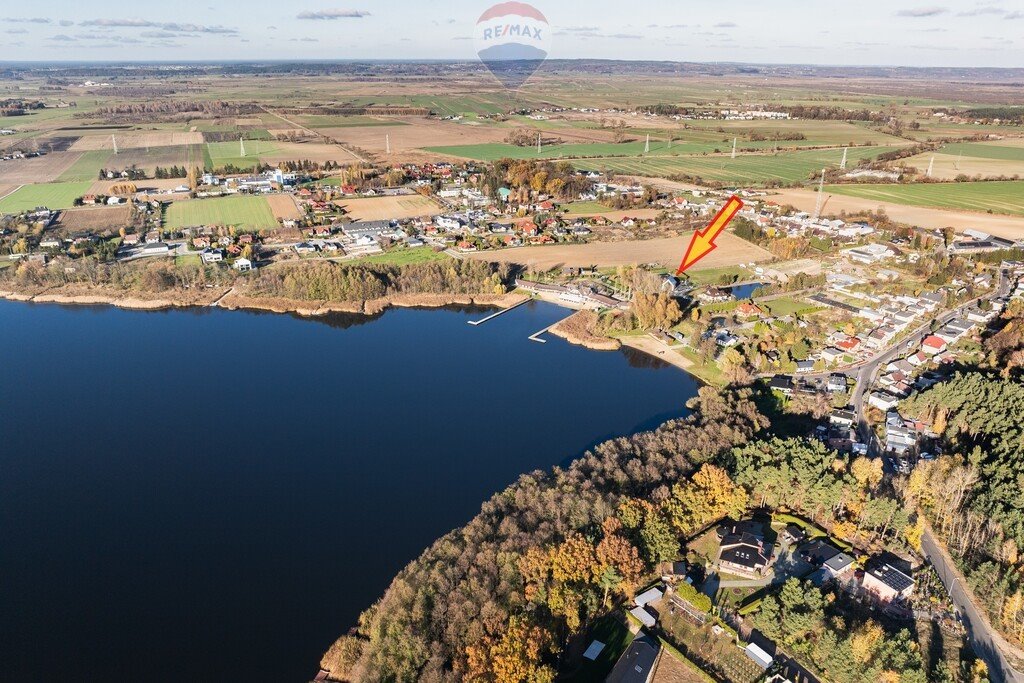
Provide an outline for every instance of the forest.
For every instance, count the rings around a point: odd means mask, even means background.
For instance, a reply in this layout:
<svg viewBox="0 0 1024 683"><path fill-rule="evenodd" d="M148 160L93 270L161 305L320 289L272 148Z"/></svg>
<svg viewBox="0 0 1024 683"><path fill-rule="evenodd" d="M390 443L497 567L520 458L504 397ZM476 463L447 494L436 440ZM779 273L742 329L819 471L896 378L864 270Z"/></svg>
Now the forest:
<svg viewBox="0 0 1024 683"><path fill-rule="evenodd" d="M399 574L381 600L363 614L356 630L340 638L323 657L322 666L337 680L551 682L566 663L567 646L585 633L589 625L628 598L655 574L660 563L678 558L682 540L723 518L736 517L753 508L783 507L834 528L833 532L865 543L914 544L914 526L899 502L883 489L881 468L863 458L851 462L817 442L770 437L770 421L758 411L752 389L715 390L705 386L689 405L692 414L649 432L605 442L565 468L530 473L483 505L480 514L464 527L439 540ZM869 656L850 672L884 672L893 681L925 681L920 655L913 646L901 654L871 634L871 643L850 656ZM840 624L822 614L819 623L805 620L800 637L813 652L832 651L867 628L859 623ZM824 666L844 666L844 660L821 658Z"/></svg>

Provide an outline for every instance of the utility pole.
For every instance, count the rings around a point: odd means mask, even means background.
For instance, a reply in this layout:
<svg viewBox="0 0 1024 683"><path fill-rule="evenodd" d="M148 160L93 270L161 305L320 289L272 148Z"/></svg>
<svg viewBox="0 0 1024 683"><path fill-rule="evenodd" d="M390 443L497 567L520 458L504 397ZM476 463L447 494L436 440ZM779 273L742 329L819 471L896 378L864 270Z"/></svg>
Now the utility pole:
<svg viewBox="0 0 1024 683"><path fill-rule="evenodd" d="M933 155L930 160L929 166L925 177L931 178L933 173L934 167L935 156Z"/></svg>
<svg viewBox="0 0 1024 683"><path fill-rule="evenodd" d="M848 148L844 148L843 156L840 165L840 169L844 171L847 167Z"/></svg>
<svg viewBox="0 0 1024 683"><path fill-rule="evenodd" d="M822 169L821 179L819 184L818 195L816 203L816 207L813 216L813 222L817 222L820 218L821 213L824 205L824 194L823 194L825 175L825 169Z"/></svg>
<svg viewBox="0 0 1024 683"><path fill-rule="evenodd" d="M239 140L240 144L240 156L244 158L246 155L244 144L244 141L241 135Z"/></svg>
<svg viewBox="0 0 1024 683"><path fill-rule="evenodd" d="M644 152L646 154L650 152L650 135L648 132L646 139L645 147Z"/></svg>
<svg viewBox="0 0 1024 683"><path fill-rule="evenodd" d="M114 153L115 155L119 153L116 141L116 136L112 134L112 141Z"/></svg>
<svg viewBox="0 0 1024 683"><path fill-rule="evenodd" d="M736 158L737 150L737 140L739 139L734 137L734 141L733 142L731 158L734 159Z"/></svg>
<svg viewBox="0 0 1024 683"><path fill-rule="evenodd" d="M390 137L388 133L386 136L386 152L389 156L391 154Z"/></svg>

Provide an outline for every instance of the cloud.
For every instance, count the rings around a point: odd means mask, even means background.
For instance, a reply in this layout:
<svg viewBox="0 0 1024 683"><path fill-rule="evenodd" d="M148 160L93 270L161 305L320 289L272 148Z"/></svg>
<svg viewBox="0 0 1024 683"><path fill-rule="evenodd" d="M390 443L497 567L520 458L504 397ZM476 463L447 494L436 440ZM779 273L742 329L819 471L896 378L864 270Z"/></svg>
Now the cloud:
<svg viewBox="0 0 1024 683"><path fill-rule="evenodd" d="M319 38L306 37L301 38L293 38L289 39L289 42L319 42Z"/></svg>
<svg viewBox="0 0 1024 683"><path fill-rule="evenodd" d="M714 27L719 28L734 28L738 26L735 22L722 22L714 24Z"/></svg>
<svg viewBox="0 0 1024 683"><path fill-rule="evenodd" d="M59 25L63 27L68 27L74 25L74 21L64 19L59 21Z"/></svg>
<svg viewBox="0 0 1024 683"><path fill-rule="evenodd" d="M343 9L323 9L325 10L307 11L299 13L296 18L302 20L331 20L353 18L361 18L370 16L369 12L359 10Z"/></svg>
<svg viewBox="0 0 1024 683"><path fill-rule="evenodd" d="M950 10L944 7L934 6L919 7L904 9L897 12L896 15L901 17L918 18L925 18L938 16L946 13Z"/></svg>
<svg viewBox="0 0 1024 683"><path fill-rule="evenodd" d="M144 31L139 34L141 37L155 39L172 39L178 37L178 34L166 31L159 30L157 31Z"/></svg>
<svg viewBox="0 0 1024 683"><path fill-rule="evenodd" d="M1015 20L1024 18L1024 12L1019 11L1015 11L1005 15L1003 19L1010 20Z"/></svg>
<svg viewBox="0 0 1024 683"><path fill-rule="evenodd" d="M993 15L1002 15L1006 14L1006 9L994 6L989 5L985 6L977 7L975 9L958 12L957 16L969 17L970 16Z"/></svg>
<svg viewBox="0 0 1024 683"><path fill-rule="evenodd" d="M189 23L183 24L175 22L157 22L149 20L135 19L94 19L80 22L80 26L90 26L112 28L155 28L175 34L220 34L231 35L239 33L237 29L218 25L209 26Z"/></svg>
<svg viewBox="0 0 1024 683"><path fill-rule="evenodd" d="M30 32L26 29L22 28L16 29L9 29L4 32L10 34L27 34Z"/></svg>
<svg viewBox="0 0 1024 683"><path fill-rule="evenodd" d="M23 23L46 24L50 24L52 19L46 18L42 18L38 17L34 18L19 18L9 17L4 19L4 21L12 23Z"/></svg>
<svg viewBox="0 0 1024 683"><path fill-rule="evenodd" d="M57 34L48 39L49 40L55 42L75 42L78 40L70 35L64 34Z"/></svg>

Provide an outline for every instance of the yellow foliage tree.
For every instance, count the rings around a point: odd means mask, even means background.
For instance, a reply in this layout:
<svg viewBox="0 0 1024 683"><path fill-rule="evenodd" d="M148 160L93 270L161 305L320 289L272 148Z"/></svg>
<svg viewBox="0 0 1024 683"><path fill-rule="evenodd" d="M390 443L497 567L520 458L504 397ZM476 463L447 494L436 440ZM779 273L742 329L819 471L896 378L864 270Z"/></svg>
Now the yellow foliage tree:
<svg viewBox="0 0 1024 683"><path fill-rule="evenodd" d="M726 471L714 465L706 464L695 473L689 482L676 484L672 490L672 495L665 503L669 519L677 533L686 534L695 531L710 522L723 517L739 517L746 509L748 500L746 491L733 482Z"/></svg>

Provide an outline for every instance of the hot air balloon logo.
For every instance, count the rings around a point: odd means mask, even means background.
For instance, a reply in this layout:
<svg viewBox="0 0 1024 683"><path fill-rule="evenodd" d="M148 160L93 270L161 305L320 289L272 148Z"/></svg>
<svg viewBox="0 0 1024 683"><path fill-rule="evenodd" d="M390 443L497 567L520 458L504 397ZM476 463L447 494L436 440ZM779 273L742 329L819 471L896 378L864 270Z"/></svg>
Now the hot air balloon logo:
<svg viewBox="0 0 1024 683"><path fill-rule="evenodd" d="M477 22L474 38L478 56L496 78L506 87L513 90L520 88L526 80L534 74L547 57L550 49L551 35L550 27L544 15L531 5L515 1L496 4L482 14Z"/></svg>

